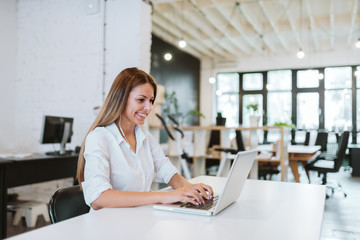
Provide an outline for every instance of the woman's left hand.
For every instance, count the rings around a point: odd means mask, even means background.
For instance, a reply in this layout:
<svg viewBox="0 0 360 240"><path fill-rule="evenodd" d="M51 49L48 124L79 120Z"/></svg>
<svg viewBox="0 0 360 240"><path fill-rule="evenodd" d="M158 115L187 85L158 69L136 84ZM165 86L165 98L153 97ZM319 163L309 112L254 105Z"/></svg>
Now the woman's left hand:
<svg viewBox="0 0 360 240"><path fill-rule="evenodd" d="M194 184L188 182L184 187L186 189L190 189L198 191L204 198L208 199L212 199L213 197L213 190L211 186L207 185L202 183Z"/></svg>

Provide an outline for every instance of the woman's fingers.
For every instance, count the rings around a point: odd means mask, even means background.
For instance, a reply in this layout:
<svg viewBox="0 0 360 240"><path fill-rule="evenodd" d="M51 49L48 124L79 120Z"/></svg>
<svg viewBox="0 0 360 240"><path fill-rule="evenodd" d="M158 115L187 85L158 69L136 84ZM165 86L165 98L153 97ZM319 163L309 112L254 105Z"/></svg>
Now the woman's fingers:
<svg viewBox="0 0 360 240"><path fill-rule="evenodd" d="M201 194L195 189L186 189L186 191L188 195L189 196L193 197L198 203L204 203L204 200Z"/></svg>
<svg viewBox="0 0 360 240"><path fill-rule="evenodd" d="M205 198L210 199L213 197L213 191L211 187L205 184L201 184L203 183L199 184L194 184L194 188L202 194Z"/></svg>
<svg viewBox="0 0 360 240"><path fill-rule="evenodd" d="M212 188L208 185L200 183L201 184L190 184L182 188L174 190L174 194L176 191L180 199L175 200L178 201L185 202L189 202L196 205L205 203L204 198L209 199L213 198L213 192Z"/></svg>
<svg viewBox="0 0 360 240"><path fill-rule="evenodd" d="M191 203L195 205L199 205L200 203L194 199L195 198L185 196L185 198L183 202L190 203Z"/></svg>
<svg viewBox="0 0 360 240"><path fill-rule="evenodd" d="M196 190L201 193L202 196L208 199L209 199L209 197L205 190L201 184L197 184L195 187Z"/></svg>
<svg viewBox="0 0 360 240"><path fill-rule="evenodd" d="M203 189L205 189L209 197L212 198L214 194L213 190L211 186L205 184L201 184Z"/></svg>

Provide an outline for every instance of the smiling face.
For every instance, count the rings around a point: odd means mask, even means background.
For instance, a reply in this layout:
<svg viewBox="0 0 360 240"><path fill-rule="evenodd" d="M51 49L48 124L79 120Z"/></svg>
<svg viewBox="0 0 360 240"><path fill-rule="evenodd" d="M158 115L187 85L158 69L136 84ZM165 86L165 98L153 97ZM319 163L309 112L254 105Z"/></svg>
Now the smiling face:
<svg viewBox="0 0 360 240"><path fill-rule="evenodd" d="M127 103L121 119L121 124L129 127L133 127L135 125L140 125L144 124L145 119L150 112L152 108L154 100L154 89L152 85L148 83L137 86L132 89L127 100Z"/></svg>

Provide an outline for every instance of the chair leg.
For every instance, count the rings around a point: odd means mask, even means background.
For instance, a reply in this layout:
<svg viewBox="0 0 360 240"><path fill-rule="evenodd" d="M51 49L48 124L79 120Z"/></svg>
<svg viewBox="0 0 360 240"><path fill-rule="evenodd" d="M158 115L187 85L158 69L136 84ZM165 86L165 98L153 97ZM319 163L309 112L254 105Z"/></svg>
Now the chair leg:
<svg viewBox="0 0 360 240"><path fill-rule="evenodd" d="M322 184L325 185L327 184L327 174L325 173L323 173Z"/></svg>
<svg viewBox="0 0 360 240"><path fill-rule="evenodd" d="M14 216L13 223L14 226L18 225L22 217L25 216L25 209L23 208L19 208L15 210L17 211L16 212Z"/></svg>
<svg viewBox="0 0 360 240"><path fill-rule="evenodd" d="M328 199L329 197L334 195L335 194L335 190L342 192L344 197L347 197L347 195L344 191L340 183L336 181L331 181L327 183L326 188L331 191L331 195L330 195L328 190L326 194L327 195L326 198Z"/></svg>

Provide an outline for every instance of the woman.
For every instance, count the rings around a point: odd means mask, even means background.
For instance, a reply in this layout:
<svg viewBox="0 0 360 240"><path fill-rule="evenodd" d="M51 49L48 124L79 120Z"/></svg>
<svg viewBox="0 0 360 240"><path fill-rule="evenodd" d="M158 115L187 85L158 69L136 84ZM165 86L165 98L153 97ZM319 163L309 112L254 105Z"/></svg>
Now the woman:
<svg viewBox="0 0 360 240"><path fill-rule="evenodd" d="M197 205L204 202L203 197L210 199L213 195L212 187L204 184L191 184L180 175L163 152L159 145L149 133L140 127L150 112L156 96L157 88L155 81L150 75L136 68L129 68L123 70L115 79L104 103L97 117L91 127L82 145L79 157L77 177L82 186L86 203L94 209L114 207L129 207L160 203L189 202ZM151 184L155 177L170 185L175 190L167 192L150 192Z"/></svg>

